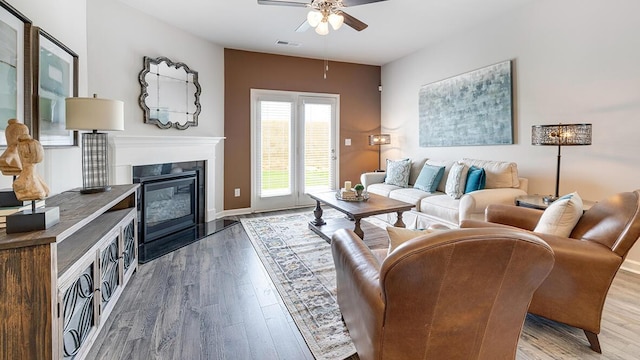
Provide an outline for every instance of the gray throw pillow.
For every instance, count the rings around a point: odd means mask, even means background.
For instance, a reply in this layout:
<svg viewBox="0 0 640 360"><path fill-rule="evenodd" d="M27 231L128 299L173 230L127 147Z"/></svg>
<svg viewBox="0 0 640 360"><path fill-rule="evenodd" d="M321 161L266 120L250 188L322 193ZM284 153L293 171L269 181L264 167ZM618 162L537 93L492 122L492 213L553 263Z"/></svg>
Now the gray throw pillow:
<svg viewBox="0 0 640 360"><path fill-rule="evenodd" d="M410 173L411 163L410 159L396 160L398 161L387 160L387 167L386 171L385 184L393 185L403 187L408 187L409 177Z"/></svg>
<svg viewBox="0 0 640 360"><path fill-rule="evenodd" d="M457 162L452 167L449 173L446 184L445 189L445 193L455 199L459 199L464 193L466 182L466 180L469 168L463 163Z"/></svg>

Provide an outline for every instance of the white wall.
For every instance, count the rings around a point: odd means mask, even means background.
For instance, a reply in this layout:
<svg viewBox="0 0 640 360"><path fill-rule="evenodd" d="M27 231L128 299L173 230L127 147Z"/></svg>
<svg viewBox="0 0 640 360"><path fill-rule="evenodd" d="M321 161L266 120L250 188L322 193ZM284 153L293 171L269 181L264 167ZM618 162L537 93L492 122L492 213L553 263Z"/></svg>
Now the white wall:
<svg viewBox="0 0 640 360"><path fill-rule="evenodd" d="M224 68L223 48L161 22L115 0L9 0L9 3L30 19L34 26L39 26L77 53L79 57L79 96L88 96L96 92L99 97L123 100L125 104L125 131L111 135L186 136L204 137L222 136L224 131L223 110L224 82L223 78ZM199 125L185 130L162 130L153 125L143 124L143 112L138 105L140 86L137 79L142 66L142 60L144 55L153 57L164 56L176 62L184 62L192 69L198 71L199 81L202 88L201 101L202 111L199 117ZM45 160L37 167L54 194L82 185L80 148L45 149ZM219 194L223 194L223 143L218 143L216 150L216 189L209 189ZM0 187L11 187L11 177L0 177ZM223 201L216 198L215 209L223 209Z"/></svg>
<svg viewBox="0 0 640 360"><path fill-rule="evenodd" d="M111 134L113 135L186 136L202 137L224 136L224 52L222 47L203 40L149 16L116 0L87 0L88 82L88 94L97 93L99 97L123 100L125 104L125 131ZM164 130L143 122L143 112L137 103L140 92L138 74L142 69L144 56L156 57L163 56L175 62L183 62L193 70L198 71L199 80L202 90L200 98L202 109L197 127L191 127L185 130L169 129ZM218 194L223 194L223 141L216 146L215 181L216 189L207 189ZM217 195L215 209L223 209L223 197Z"/></svg>
<svg viewBox="0 0 640 360"><path fill-rule="evenodd" d="M554 192L557 147L531 146L531 126L535 124L573 123L584 122L593 124L593 146L563 147L560 192L567 193L576 190L585 199L598 200L615 193L640 189L640 145L637 140L640 129L640 58L640 3L636 0L540 0L505 14L468 32L460 34L382 67L382 128L392 134L392 144L384 150L383 157L420 156L441 159L457 159L463 157L517 161L520 175L529 178L529 194L549 194ZM515 145L421 148L418 144L418 93L420 86L508 59L514 59L515 89ZM637 244L628 256L640 271L640 244Z"/></svg>
<svg viewBox="0 0 640 360"><path fill-rule="evenodd" d="M54 1L36 0L7 0L11 5L31 20L33 25L41 28L63 43L78 55L80 60L79 69L79 94L87 93L87 63L86 8L85 0L58 0ZM51 189L51 194L56 194L74 187L82 186L81 169L81 156L78 146L69 148L63 148L45 149L45 154L43 162L37 165L37 169ZM0 176L0 188L11 188L11 177Z"/></svg>

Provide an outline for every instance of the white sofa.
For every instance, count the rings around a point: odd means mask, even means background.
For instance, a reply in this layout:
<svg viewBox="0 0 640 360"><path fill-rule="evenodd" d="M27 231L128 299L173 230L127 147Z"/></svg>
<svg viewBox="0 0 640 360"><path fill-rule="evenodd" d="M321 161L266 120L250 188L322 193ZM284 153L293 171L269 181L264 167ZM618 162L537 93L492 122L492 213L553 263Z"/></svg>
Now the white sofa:
<svg viewBox="0 0 640 360"><path fill-rule="evenodd" d="M458 161L468 166L474 166L484 168L486 175L486 184L484 189L463 194L460 198L456 199L445 193L445 187L450 169L456 161L442 161L430 159L424 159L417 161L412 161L408 187L385 184L385 172L369 172L361 175L361 182L369 193L375 194L414 204L415 208L403 214L403 220L408 228L427 228L435 224L441 224L450 227L458 227L462 220L472 219L483 220L485 209L489 204L514 204L517 196L526 195L528 188L528 180L518 176L517 164L512 162L481 160L464 158ZM431 193L412 187L425 163L437 166L445 166L445 171L435 193ZM384 221L393 224L396 220L396 213L380 216Z"/></svg>

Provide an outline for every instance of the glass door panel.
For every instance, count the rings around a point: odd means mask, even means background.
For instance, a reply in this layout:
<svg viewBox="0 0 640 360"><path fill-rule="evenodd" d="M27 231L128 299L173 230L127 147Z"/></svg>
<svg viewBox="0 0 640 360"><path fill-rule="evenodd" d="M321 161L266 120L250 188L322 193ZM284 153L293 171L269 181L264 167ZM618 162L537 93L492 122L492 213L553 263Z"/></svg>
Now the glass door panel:
<svg viewBox="0 0 640 360"><path fill-rule="evenodd" d="M325 191L336 188L336 174L337 154L336 150L337 109L338 97L334 95L321 95L262 90L252 90L252 143L253 185L252 209L257 211L283 209L308 205L315 203L305 194L309 192Z"/></svg>
<svg viewBox="0 0 640 360"><path fill-rule="evenodd" d="M292 195L292 178L291 174L292 160L291 152L292 132L292 103L288 102L267 101L263 101L259 103L260 111L260 126L261 130L260 149L260 197L270 197L288 195Z"/></svg>
<svg viewBox="0 0 640 360"><path fill-rule="evenodd" d="M330 190L335 187L335 173L334 169L335 157L335 149L333 143L333 104L312 103L305 101L304 109L304 193Z"/></svg>

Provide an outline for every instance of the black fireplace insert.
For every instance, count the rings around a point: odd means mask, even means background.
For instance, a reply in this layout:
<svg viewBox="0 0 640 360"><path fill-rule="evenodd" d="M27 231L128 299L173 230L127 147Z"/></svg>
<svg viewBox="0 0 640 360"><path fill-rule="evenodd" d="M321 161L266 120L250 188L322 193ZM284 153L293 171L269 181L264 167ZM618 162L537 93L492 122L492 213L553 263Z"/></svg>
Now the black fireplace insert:
<svg viewBox="0 0 640 360"><path fill-rule="evenodd" d="M141 262L151 253L169 247L175 247L174 240L169 236L191 228L198 224L199 210L198 171L193 170L176 173L134 177L134 182L141 184L138 203L139 211L139 254Z"/></svg>

